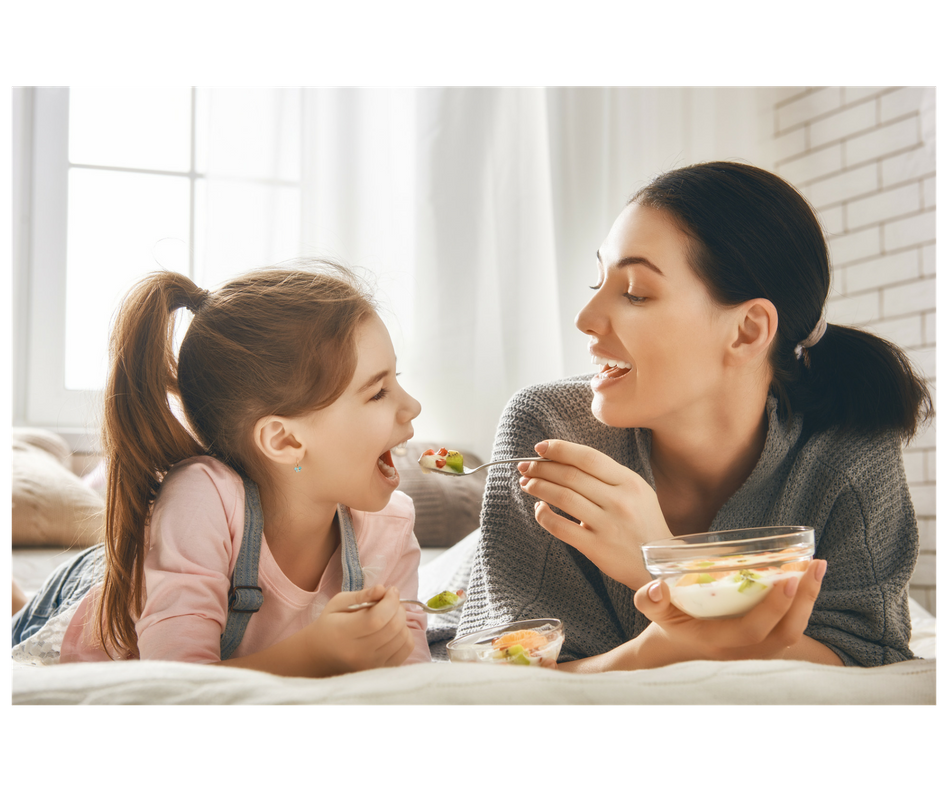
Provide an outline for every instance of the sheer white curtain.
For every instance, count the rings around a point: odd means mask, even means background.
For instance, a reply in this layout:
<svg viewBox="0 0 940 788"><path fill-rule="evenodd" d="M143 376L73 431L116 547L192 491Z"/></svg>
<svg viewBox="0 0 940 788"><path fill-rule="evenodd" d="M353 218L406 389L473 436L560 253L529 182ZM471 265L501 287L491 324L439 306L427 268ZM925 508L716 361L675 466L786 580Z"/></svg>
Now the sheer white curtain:
<svg viewBox="0 0 940 788"><path fill-rule="evenodd" d="M29 382L15 387L18 422L73 429L97 427L109 317L130 282L157 266L188 270L203 287L211 287L244 270L301 256L328 255L372 273L399 356L403 382L424 404L417 435L488 455L500 412L511 395L525 385L589 371L584 338L572 324L593 283L595 251L632 191L660 170L708 158L736 157L762 164L772 136L772 89L654 88L215 88L181 89L182 113L155 112L157 93L144 88L129 95L151 111L143 122L127 109L128 94L107 89L70 97L67 89L29 89L15 105L15 160L36 164L23 172L14 198L14 227L30 226L30 239L16 238L18 292L29 289L29 309L17 306L18 346L17 374ZM100 196L69 192L70 168L75 176L119 179ZM64 287L69 270L80 271L85 258L95 274L70 278L93 285L96 301ZM138 140L130 122L153 124L163 124L127 155L111 139ZM76 305L91 318L81 332L66 329L63 316ZM153 207L163 182L179 183L169 209ZM87 374L78 387L65 385L64 358ZM181 139L179 160L166 164L161 146L170 139ZM84 134L98 153L91 155L76 143ZM147 180L131 200L127 181ZM105 258L114 265L102 276Z"/></svg>
<svg viewBox="0 0 940 788"><path fill-rule="evenodd" d="M658 171L711 158L738 158L766 167L772 130L768 94L760 89L644 88L421 88L413 89L308 89L304 96L305 125L302 215L304 253L332 256L374 272L399 357L403 383L425 407L416 424L417 435L488 455L501 411L511 395L524 385L590 371L584 339L572 322L594 283L596 250L631 193Z"/></svg>

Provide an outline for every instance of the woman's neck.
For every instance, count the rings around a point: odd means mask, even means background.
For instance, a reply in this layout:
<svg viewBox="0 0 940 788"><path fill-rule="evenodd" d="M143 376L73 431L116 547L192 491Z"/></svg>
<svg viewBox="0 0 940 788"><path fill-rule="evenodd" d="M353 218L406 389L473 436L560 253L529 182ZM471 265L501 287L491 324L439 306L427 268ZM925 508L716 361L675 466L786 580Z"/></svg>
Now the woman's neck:
<svg viewBox="0 0 940 788"><path fill-rule="evenodd" d="M759 461L767 435L766 395L732 400L733 408L723 402L714 404L710 413L698 413L694 419L680 425L653 428L650 461L662 510L671 530L676 535L706 531L723 504L742 486Z"/></svg>

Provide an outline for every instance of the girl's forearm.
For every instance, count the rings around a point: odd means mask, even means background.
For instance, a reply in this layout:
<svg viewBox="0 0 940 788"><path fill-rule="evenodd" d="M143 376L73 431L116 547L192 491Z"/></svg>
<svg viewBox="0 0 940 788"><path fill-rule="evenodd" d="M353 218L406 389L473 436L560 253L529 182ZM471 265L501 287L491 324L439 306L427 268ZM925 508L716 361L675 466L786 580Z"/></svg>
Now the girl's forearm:
<svg viewBox="0 0 940 788"><path fill-rule="evenodd" d="M302 630L264 650L246 656L233 658L216 663L224 666L246 668L283 676L315 678L334 674L316 658L316 654L312 652L305 640L306 633Z"/></svg>

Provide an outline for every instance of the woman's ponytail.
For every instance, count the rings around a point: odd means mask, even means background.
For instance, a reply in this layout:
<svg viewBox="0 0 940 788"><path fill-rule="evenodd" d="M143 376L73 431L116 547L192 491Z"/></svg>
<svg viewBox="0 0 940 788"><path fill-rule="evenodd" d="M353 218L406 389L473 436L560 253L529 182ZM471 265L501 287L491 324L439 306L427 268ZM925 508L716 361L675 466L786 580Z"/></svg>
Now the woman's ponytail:
<svg viewBox="0 0 940 788"><path fill-rule="evenodd" d="M850 327L829 324L820 342L801 351L799 359L795 351L787 370L780 370L775 377L776 393L788 401L793 410L804 413L804 426L813 432L830 428L867 432L898 431L904 439L911 440L921 424L933 416L933 408L927 383L914 369L902 349L876 335Z"/></svg>
<svg viewBox="0 0 940 788"><path fill-rule="evenodd" d="M892 343L858 329L826 324L823 312L830 285L830 266L825 239L813 210L797 190L777 176L758 168L733 162L713 162L673 170L657 177L634 196L633 202L668 212L691 237L690 264L718 304L735 305L753 298L767 298L778 310L778 330L769 359L774 373L771 388L785 412L802 412L805 429L814 432L832 428L864 432L896 431L909 441L922 423L934 415L927 382L912 367L904 352Z"/></svg>
<svg viewBox="0 0 940 788"><path fill-rule="evenodd" d="M119 310L111 337L110 352L111 365L104 398L103 447L107 463L106 520L105 542L106 571L98 609L98 634L105 649L114 656L136 655L135 618L140 615L143 598L143 565L145 550L145 530L153 500L165 473L173 464L202 452L202 448L172 412L169 397L178 395L177 368L173 348L175 311L183 306L195 312L208 295L182 274L163 272L151 275L130 291Z"/></svg>

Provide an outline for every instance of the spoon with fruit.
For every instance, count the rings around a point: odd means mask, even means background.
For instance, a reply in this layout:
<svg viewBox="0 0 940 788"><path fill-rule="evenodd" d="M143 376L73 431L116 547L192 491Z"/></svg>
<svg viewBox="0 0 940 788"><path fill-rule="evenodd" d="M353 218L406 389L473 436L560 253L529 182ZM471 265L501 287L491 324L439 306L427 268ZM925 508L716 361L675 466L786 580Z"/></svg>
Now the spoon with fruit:
<svg viewBox="0 0 940 788"><path fill-rule="evenodd" d="M408 604L417 606L427 613L436 614L447 613L462 607L466 601L466 592L461 589L456 591L444 591L429 599L427 603L415 600L400 600L400 604ZM351 605L345 609L349 611L357 610L374 606L377 602L367 602Z"/></svg>
<svg viewBox="0 0 940 788"><path fill-rule="evenodd" d="M541 457L511 458L491 461L474 468L470 468L464 465L462 454L458 451L442 448L437 451L429 449L424 452L419 459L419 464L425 473L433 472L456 476L467 476L494 465L506 463L533 462L550 462L550 459Z"/></svg>

